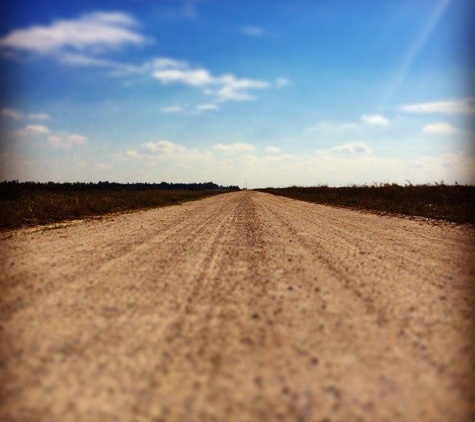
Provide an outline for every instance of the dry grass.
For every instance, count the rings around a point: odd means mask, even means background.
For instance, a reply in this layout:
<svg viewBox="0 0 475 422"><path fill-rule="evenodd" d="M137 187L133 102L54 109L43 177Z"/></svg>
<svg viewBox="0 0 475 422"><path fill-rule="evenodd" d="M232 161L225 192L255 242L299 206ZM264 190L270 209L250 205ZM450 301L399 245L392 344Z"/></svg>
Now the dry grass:
<svg viewBox="0 0 475 422"><path fill-rule="evenodd" d="M82 189L63 184L46 185L37 184L30 188L12 182L2 182L0 186L0 230L8 230L32 225L47 224L93 216L105 215L111 213L171 205L192 200L196 200L226 192L226 190L195 190L125 189L103 187L99 188L95 185L82 185Z"/></svg>
<svg viewBox="0 0 475 422"><path fill-rule="evenodd" d="M447 185L441 183L433 185L415 185L409 184L402 186L395 184L383 184L368 186L329 187L324 185L313 187L301 187L295 186L284 188L273 188L259 189L260 191L305 201L382 212L424 217L458 223L466 223L475 224L475 186L461 185Z"/></svg>

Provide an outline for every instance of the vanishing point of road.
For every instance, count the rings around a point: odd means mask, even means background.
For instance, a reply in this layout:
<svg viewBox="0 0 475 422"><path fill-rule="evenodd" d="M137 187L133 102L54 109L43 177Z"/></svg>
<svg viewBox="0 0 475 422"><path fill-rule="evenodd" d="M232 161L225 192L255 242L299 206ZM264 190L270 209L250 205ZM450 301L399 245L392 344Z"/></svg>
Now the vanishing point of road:
<svg viewBox="0 0 475 422"><path fill-rule="evenodd" d="M474 229L466 226L436 225L426 220L384 216L302 202L252 191L240 191L182 205L3 233L0 237L0 421L68 422L307 421L470 421L475 415L474 309L475 299Z"/></svg>

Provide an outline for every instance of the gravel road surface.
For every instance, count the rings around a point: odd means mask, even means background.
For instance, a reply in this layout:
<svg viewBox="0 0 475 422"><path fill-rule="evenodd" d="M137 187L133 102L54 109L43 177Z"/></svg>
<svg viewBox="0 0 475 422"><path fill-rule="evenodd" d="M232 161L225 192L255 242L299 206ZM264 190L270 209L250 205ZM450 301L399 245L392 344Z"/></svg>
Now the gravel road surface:
<svg viewBox="0 0 475 422"><path fill-rule="evenodd" d="M475 301L474 232L472 228L385 216L311 204L251 191L241 191L186 204L54 226L31 228L0 235L0 421L68 422L307 421L472 421L475 416L475 349L474 313Z"/></svg>

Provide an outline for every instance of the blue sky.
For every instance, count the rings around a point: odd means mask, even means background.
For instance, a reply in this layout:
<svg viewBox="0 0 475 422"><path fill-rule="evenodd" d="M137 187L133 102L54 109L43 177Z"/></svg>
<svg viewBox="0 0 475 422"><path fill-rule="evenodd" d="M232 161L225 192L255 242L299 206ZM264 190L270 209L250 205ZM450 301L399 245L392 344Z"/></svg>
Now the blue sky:
<svg viewBox="0 0 475 422"><path fill-rule="evenodd" d="M432 183L436 181L475 183L475 155L471 141L475 111L474 58L470 53L475 5L472 0L338 0L277 0L273 1L183 0L85 0L80 2L15 0L0 3L0 12L5 18L0 31L0 60L3 77L0 83L1 163L0 178L37 181L198 182L210 181L243 186L247 177L249 187L328 184L333 185L392 182Z"/></svg>

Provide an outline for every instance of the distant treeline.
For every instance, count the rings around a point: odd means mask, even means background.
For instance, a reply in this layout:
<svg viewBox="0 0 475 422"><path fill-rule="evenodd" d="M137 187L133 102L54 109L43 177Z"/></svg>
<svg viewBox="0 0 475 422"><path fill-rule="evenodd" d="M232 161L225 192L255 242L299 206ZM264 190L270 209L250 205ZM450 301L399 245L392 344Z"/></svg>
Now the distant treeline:
<svg viewBox="0 0 475 422"><path fill-rule="evenodd" d="M237 186L221 186L213 182L197 183L169 183L165 182L157 183L120 183L105 181L100 181L96 183L91 182L87 183L82 182L66 183L47 182L45 183L28 181L26 182L15 181L6 181L0 182L0 199L16 199L25 191L71 192L84 191L98 191L105 190L109 191L120 190L138 191L157 190L175 190L208 191L216 190L225 191L237 191L241 189Z"/></svg>

